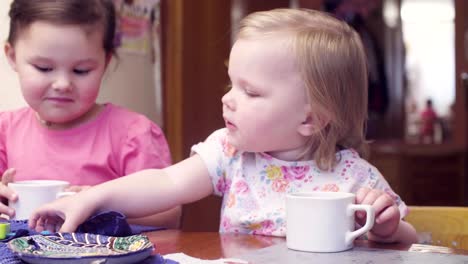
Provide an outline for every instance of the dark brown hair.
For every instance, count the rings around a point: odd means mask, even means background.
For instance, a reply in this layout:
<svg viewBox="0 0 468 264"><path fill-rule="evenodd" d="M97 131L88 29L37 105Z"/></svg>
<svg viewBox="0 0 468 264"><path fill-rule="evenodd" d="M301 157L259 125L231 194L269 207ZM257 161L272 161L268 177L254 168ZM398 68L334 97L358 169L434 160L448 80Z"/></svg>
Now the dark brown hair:
<svg viewBox="0 0 468 264"><path fill-rule="evenodd" d="M81 25L86 26L95 31L96 26L100 26L103 32L103 48L107 54L113 54L115 49L114 42L115 29L116 25L115 11L114 6L111 0L14 0L11 4L9 13L10 21L10 28L7 41L13 46L22 30L30 26L33 22L42 21L60 25Z"/></svg>

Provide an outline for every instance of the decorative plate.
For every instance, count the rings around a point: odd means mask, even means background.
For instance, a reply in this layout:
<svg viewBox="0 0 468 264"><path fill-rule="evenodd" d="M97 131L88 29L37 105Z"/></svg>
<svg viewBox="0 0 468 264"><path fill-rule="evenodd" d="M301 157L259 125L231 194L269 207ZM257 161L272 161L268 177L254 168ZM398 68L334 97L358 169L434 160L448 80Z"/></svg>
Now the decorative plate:
<svg viewBox="0 0 468 264"><path fill-rule="evenodd" d="M125 237L115 237L85 233L56 233L47 236L37 235L17 238L12 240L8 243L8 247L20 258L27 263L36 263L40 264L47 263L52 263L95 264L105 263L108 264L114 264L137 263L150 256L154 248L152 244L146 236L142 235L137 235Z"/></svg>

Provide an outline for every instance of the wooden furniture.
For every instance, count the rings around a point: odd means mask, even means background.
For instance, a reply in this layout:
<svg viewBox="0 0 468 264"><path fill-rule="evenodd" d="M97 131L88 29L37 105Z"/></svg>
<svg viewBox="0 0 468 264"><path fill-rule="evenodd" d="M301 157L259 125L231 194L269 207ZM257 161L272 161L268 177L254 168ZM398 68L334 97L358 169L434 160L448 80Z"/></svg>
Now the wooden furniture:
<svg viewBox="0 0 468 264"><path fill-rule="evenodd" d="M155 245L155 249L154 253L165 255L165 254L182 252L193 257L205 259L217 259L222 258L237 257L259 249L286 242L284 238L267 236L260 236L240 234L222 234L215 232L185 232L178 230L165 230L146 233L150 240ZM399 244L384 244L361 240L357 240L354 245L357 247L400 250L412 252L427 252L468 255L468 251L457 249L439 246L415 244L411 245Z"/></svg>
<svg viewBox="0 0 468 264"><path fill-rule="evenodd" d="M221 99L229 82L225 62L229 55L231 43L230 35L231 25L231 1L207 0L194 1L176 0L162 0L163 47L164 62L163 69L164 96L165 110L165 131L171 151L174 163L189 156L191 146L206 139L212 132L224 126L221 111ZM180 224L185 230L200 231L200 228L205 231L217 229L219 224L219 199L211 197L189 205L183 205L183 216Z"/></svg>
<svg viewBox="0 0 468 264"><path fill-rule="evenodd" d="M468 250L468 208L462 207L448 207L426 206L410 206L410 212L405 220L412 224L418 232L420 243L428 243L435 245Z"/></svg>
<svg viewBox="0 0 468 264"><path fill-rule="evenodd" d="M462 146L458 146L450 144L430 145L411 145L400 142L376 142L371 145L370 163L377 167L382 174L396 193L400 195L403 200L407 204L426 206L461 206L466 204L465 186L466 154Z"/></svg>
<svg viewBox="0 0 468 264"><path fill-rule="evenodd" d="M453 121L448 142L440 145L408 145L403 143L403 137L397 137L401 142L377 142L378 146L373 148L371 160L389 181L394 188L408 204L434 206L460 206L468 204L468 199L465 194L466 186L466 176L468 137L468 82L466 78L468 70L468 40L467 36L468 28L468 1L462 0L455 0L455 24L455 50L455 69L454 76L456 89L452 115ZM392 104L402 104L404 100L404 90L402 96L391 100ZM396 126L403 124L403 120L392 120ZM443 89L453 89L452 85L446 84ZM392 52L387 53L392 57L396 54ZM395 88L391 85L391 91Z"/></svg>

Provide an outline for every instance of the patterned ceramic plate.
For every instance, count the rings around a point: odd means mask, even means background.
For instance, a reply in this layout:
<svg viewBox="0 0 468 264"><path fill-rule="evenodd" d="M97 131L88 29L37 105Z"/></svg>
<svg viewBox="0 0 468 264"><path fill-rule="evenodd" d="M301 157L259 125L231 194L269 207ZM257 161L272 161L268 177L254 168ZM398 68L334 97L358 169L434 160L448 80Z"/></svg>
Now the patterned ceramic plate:
<svg viewBox="0 0 468 264"><path fill-rule="evenodd" d="M138 263L151 255L154 248L152 244L145 235L137 235L125 237L115 237L91 234L87 233L54 233L56 234L46 236L38 235L17 238L12 240L8 243L9 248L23 260L28 263L52 263L95 264L105 263L112 264Z"/></svg>

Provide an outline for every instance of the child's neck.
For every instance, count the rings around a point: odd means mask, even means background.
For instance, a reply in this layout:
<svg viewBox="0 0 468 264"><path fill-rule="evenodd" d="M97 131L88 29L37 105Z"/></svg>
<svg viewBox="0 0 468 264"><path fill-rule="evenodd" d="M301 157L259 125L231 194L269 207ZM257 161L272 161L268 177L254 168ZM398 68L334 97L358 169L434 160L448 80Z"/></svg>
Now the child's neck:
<svg viewBox="0 0 468 264"><path fill-rule="evenodd" d="M312 160L314 151L304 146L304 147L293 149L287 150L275 151L267 152L267 154L277 159L285 161L303 161Z"/></svg>
<svg viewBox="0 0 468 264"><path fill-rule="evenodd" d="M41 125L49 129L56 130L60 130L69 129L80 125L92 119L98 115L102 109L103 109L104 105L95 104L90 110L81 116L73 120L63 123L57 123L42 119L39 115L39 114L36 113L37 120L39 121Z"/></svg>

